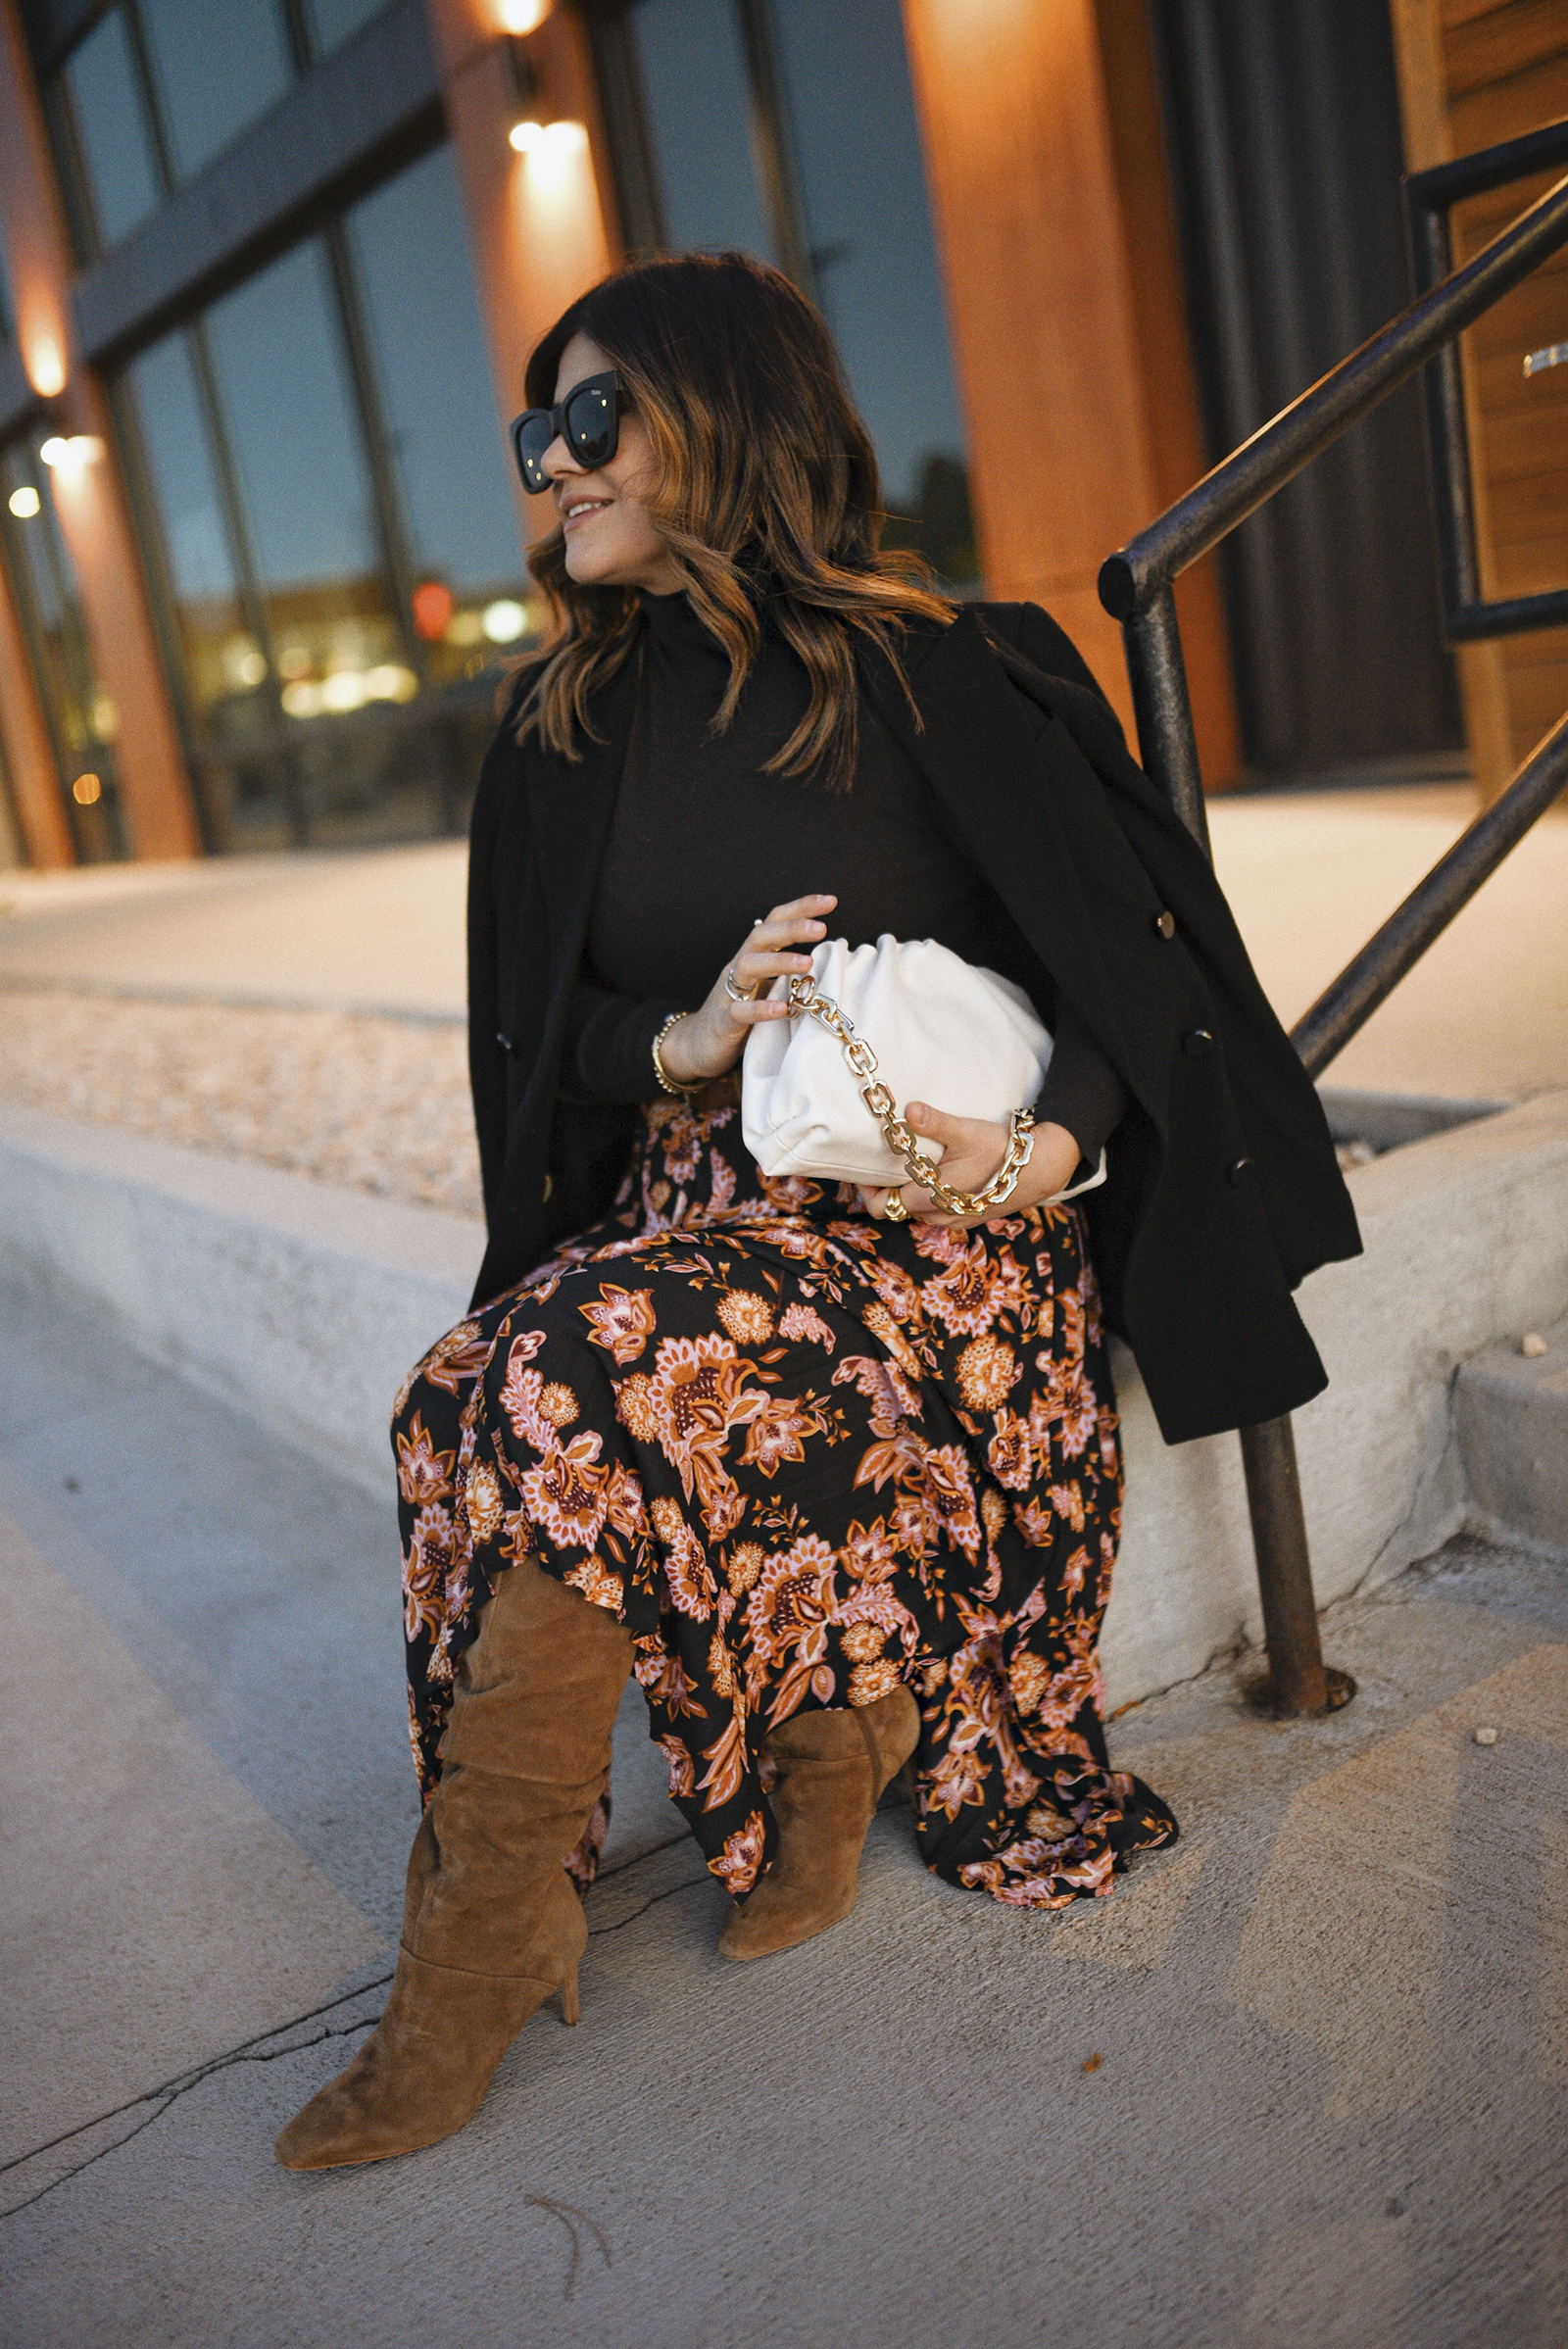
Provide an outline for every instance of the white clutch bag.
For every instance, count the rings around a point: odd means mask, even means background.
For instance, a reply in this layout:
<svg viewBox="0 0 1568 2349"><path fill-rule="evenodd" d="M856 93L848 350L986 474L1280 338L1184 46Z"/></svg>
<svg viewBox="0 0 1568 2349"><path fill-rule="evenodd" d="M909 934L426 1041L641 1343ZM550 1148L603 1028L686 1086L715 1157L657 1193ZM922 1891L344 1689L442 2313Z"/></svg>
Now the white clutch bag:
<svg viewBox="0 0 1568 2349"><path fill-rule="evenodd" d="M764 1174L882 1187L913 1180L930 1186L952 1212L973 1213L1009 1196L1028 1153L1032 1109L1052 1058L1053 1041L1021 988L930 940L901 941L885 933L874 947L830 940L814 950L811 978L777 979L768 993L791 1000L795 1015L753 1028L742 1063L742 1128L746 1144ZM910 1100L922 1100L952 1114L1012 1126L1012 1140L1004 1164L979 1194L947 1194L934 1175L942 1150L914 1136L900 1113ZM1081 1191L1104 1180L1103 1152L1099 1169Z"/></svg>

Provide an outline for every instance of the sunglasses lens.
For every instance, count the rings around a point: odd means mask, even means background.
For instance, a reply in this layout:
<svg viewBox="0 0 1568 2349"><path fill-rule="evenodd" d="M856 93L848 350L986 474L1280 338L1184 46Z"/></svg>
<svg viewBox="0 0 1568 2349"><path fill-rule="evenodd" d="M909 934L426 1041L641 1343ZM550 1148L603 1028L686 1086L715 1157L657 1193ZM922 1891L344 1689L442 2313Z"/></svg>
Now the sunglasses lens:
<svg viewBox="0 0 1568 2349"><path fill-rule="evenodd" d="M599 465L614 454L617 438L617 418L613 392L599 385L586 385L567 402L566 418L568 443L577 462L589 465Z"/></svg>
<svg viewBox="0 0 1568 2349"><path fill-rule="evenodd" d="M515 427L514 442L520 471L527 489L536 493L548 488L549 480L542 468L541 461L555 435L549 411L536 410L527 412Z"/></svg>

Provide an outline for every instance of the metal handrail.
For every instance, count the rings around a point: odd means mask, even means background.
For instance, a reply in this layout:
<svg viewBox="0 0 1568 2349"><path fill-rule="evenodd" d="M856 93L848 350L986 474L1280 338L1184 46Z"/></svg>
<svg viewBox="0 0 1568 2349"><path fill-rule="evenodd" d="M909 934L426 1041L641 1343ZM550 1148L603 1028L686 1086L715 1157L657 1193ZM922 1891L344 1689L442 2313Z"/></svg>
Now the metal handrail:
<svg viewBox="0 0 1568 2349"><path fill-rule="evenodd" d="M1568 180L1565 176L1461 269L1426 293L1263 427L1102 566L1101 603L1121 623L1143 763L1202 848L1210 854L1202 784L1173 592L1174 580L1568 240ZM1568 782L1567 716L1541 744L1497 802L1476 820L1310 1008L1291 1037L1312 1076L1333 1059ZM1354 1682L1323 1665L1291 1421L1286 1416L1240 1431L1256 1557L1274 1710L1288 1715L1319 1711L1354 1694Z"/></svg>
<svg viewBox="0 0 1568 2349"><path fill-rule="evenodd" d="M1566 175L1462 268L1422 296L1245 442L1160 516L1105 561L1098 579L1103 609L1121 620L1147 609L1161 588L1219 542L1343 433L1568 240L1568 180Z"/></svg>

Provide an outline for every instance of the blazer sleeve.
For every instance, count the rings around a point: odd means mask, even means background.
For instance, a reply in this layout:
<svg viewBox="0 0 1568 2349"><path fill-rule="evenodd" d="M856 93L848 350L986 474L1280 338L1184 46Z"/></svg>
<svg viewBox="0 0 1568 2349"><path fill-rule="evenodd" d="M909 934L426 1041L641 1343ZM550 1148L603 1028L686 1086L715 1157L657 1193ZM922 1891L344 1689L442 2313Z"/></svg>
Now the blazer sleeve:
<svg viewBox="0 0 1568 2349"><path fill-rule="evenodd" d="M654 1040L669 1015L695 1007L664 997L641 1001L579 979L568 1006L563 1057L562 1099L596 1105L631 1105L659 1099L661 1092L653 1067L652 1049Z"/></svg>

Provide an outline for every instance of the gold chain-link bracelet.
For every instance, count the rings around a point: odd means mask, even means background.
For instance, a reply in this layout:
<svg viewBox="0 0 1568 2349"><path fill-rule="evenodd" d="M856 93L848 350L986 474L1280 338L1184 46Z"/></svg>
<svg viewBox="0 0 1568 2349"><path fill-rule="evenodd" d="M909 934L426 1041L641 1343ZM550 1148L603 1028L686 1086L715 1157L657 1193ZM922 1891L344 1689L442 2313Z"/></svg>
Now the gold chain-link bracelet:
<svg viewBox="0 0 1568 2349"><path fill-rule="evenodd" d="M912 1128L898 1113L893 1097L877 1076L879 1063L873 1051L832 998L818 992L811 978L797 976L789 980L788 997L792 1016L804 1013L815 1018L838 1040L851 1070L859 1082L861 1097L879 1124L890 1148L904 1160L909 1179L927 1189L950 1213L969 1218L1003 1206L1010 1199L1032 1154L1034 1114L1032 1106L1011 1113L1008 1147L1001 1166L982 1188L972 1193L957 1192L942 1182L936 1163L922 1151Z"/></svg>

